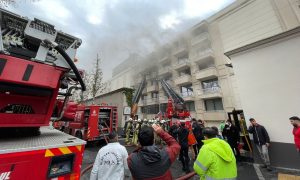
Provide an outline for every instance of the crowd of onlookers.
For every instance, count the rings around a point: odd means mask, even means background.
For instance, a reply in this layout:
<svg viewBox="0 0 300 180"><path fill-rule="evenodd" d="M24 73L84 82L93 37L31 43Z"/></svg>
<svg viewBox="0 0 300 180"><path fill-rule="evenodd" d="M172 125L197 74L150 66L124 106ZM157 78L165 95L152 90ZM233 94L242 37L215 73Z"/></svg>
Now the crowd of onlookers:
<svg viewBox="0 0 300 180"><path fill-rule="evenodd" d="M236 162L241 156L240 151L238 146L240 139L239 129L229 119L220 125L220 130L216 127L205 127L205 122L200 120L192 119L191 123L181 122L175 123L170 127L169 132L164 131L159 125L155 124L151 126L145 126L141 128L138 134L138 139L139 145L137 149L128 155L125 147L118 143L117 133L113 132L109 134L109 143L99 150L91 174L90 180L105 179L111 179L122 180L126 174L131 176L132 179L152 179L150 180L162 179L167 180L172 178L170 168L173 162L178 158L182 165L182 170L188 174L191 170L191 164L196 173L200 176L200 179L229 179L233 180L237 178L237 167ZM259 152L264 163L262 166L272 172L268 151L270 144L270 139L267 131L264 126L257 123L255 119L249 118L250 125L247 131L253 135L253 141ZM291 123L294 127L293 132L298 153L300 148L300 119L294 116L289 119ZM154 143L154 135L158 136L166 143L166 147L156 146ZM189 151L192 152L189 158Z"/></svg>

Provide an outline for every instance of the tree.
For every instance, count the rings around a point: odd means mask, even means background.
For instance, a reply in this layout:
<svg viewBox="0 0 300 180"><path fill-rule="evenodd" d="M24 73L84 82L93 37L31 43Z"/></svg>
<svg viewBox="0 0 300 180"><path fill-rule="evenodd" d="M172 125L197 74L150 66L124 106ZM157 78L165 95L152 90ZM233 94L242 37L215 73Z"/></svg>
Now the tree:
<svg viewBox="0 0 300 180"><path fill-rule="evenodd" d="M97 53L97 57L95 61L95 66L91 74L90 80L91 84L90 91L91 89L91 95L94 103L94 101L96 96L102 93L106 88L105 84L103 82L103 73L101 68L100 67L101 63L101 59L99 57Z"/></svg>
<svg viewBox="0 0 300 180"><path fill-rule="evenodd" d="M84 92L79 89L74 91L72 97L71 95L71 100L75 101L79 103L81 103L88 99L90 96L90 86L89 82L90 84L89 78L90 80L90 74L87 72L86 72L83 78L84 83L86 86L86 91L84 91Z"/></svg>

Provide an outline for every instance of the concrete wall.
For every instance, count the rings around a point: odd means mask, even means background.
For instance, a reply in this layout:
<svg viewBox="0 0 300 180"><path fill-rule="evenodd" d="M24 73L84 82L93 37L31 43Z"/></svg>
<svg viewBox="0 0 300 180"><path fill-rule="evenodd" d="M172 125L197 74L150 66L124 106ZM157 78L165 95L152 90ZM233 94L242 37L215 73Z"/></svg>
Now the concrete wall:
<svg viewBox="0 0 300 180"><path fill-rule="evenodd" d="M247 117L254 117L264 125L265 125L269 132L272 141L279 142L285 142L292 143L293 139L291 134L292 128L288 119L291 115L300 115L299 106L300 108L300 85L299 81L300 63L299 59L300 55L299 47L300 45L300 37L296 37L273 45L256 49L251 51L239 54L231 57L236 75L244 110Z"/></svg>
<svg viewBox="0 0 300 180"><path fill-rule="evenodd" d="M288 118L294 115L300 116L299 106L300 108L300 85L299 81L300 63L299 59L300 55L299 46L300 48L300 35L285 40L264 46L258 47L252 50L251 50L231 56L235 72L246 119L251 117L256 118L259 123L265 126L274 145L270 148L271 157L271 161L274 165L293 168L299 168L299 159L294 159L298 156L295 149L292 132L292 127Z"/></svg>
<svg viewBox="0 0 300 180"><path fill-rule="evenodd" d="M283 31L280 21L277 17L277 15L274 10L271 1L267 0L254 0L236 9L230 13L221 20L219 24L221 34L224 46L224 51L226 52L231 50L262 39L279 33Z"/></svg>
<svg viewBox="0 0 300 180"><path fill-rule="evenodd" d="M111 78L110 83L110 91L113 91L122 88L127 87L125 88L130 88L134 85L133 82L133 69L131 68L129 68Z"/></svg>

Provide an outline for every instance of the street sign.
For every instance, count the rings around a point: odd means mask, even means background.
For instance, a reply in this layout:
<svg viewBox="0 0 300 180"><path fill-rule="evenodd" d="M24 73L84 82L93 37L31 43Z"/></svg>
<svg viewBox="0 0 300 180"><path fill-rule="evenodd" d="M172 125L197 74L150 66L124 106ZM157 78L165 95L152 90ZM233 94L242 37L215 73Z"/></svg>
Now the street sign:
<svg viewBox="0 0 300 180"><path fill-rule="evenodd" d="M125 108L124 106L123 114L126 115L130 115L131 113L131 107L127 106Z"/></svg>

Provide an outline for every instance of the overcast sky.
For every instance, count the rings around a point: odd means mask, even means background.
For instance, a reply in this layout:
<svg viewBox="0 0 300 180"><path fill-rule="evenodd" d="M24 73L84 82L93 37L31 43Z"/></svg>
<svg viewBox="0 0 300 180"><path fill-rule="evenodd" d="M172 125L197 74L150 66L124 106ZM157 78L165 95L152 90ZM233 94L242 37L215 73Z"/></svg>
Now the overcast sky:
<svg viewBox="0 0 300 180"><path fill-rule="evenodd" d="M187 29L233 2L235 0L41 0L37 1L33 0L16 0L17 4L5 8L9 10L32 19L35 17L50 23L56 26L56 28L82 39L83 42L76 53L79 60L78 66L89 71L93 66L93 62L98 52L102 60L102 66L105 80L111 77L111 69L127 58L130 53L137 53L143 56L153 51L155 46L163 44L171 39L173 35Z"/></svg>

